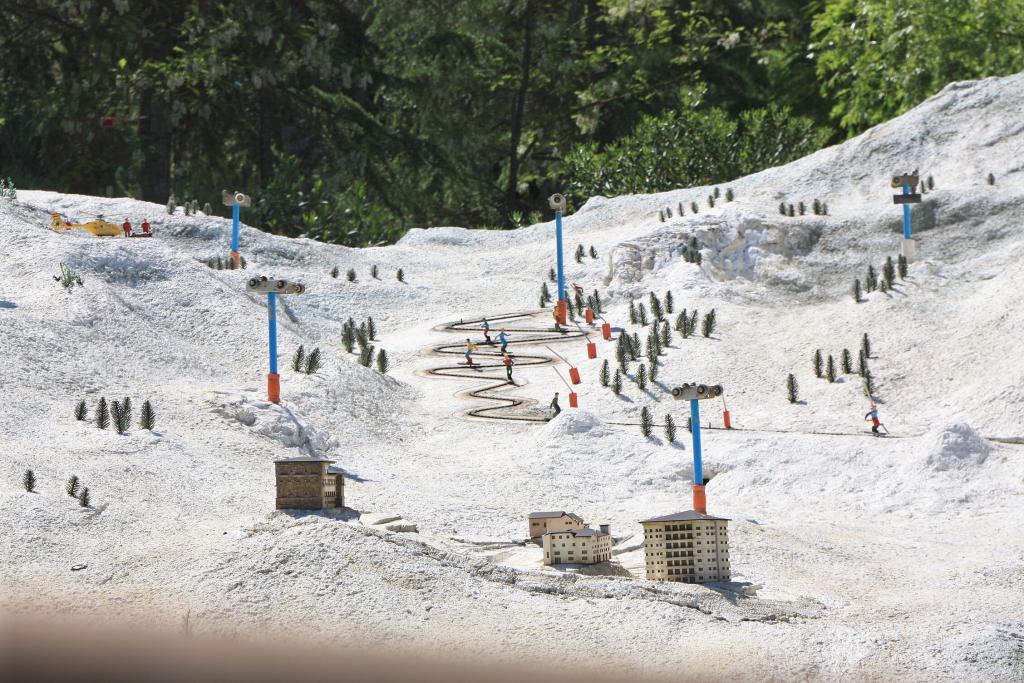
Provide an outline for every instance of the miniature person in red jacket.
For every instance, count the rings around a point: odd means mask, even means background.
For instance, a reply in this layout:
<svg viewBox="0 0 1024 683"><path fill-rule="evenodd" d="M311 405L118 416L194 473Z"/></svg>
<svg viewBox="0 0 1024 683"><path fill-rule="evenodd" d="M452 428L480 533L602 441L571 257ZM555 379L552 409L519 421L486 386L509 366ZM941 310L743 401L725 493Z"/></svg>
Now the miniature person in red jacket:
<svg viewBox="0 0 1024 683"><path fill-rule="evenodd" d="M125 237L130 237L132 230L132 225L126 217L124 224L123 222L122 228L124 232Z"/></svg>
<svg viewBox="0 0 1024 683"><path fill-rule="evenodd" d="M507 378L509 382L514 384L512 373L513 360L507 353L503 355L503 364L505 365L507 374Z"/></svg>
<svg viewBox="0 0 1024 683"><path fill-rule="evenodd" d="M150 234L151 225L146 217L141 225L142 232L147 235Z"/></svg>

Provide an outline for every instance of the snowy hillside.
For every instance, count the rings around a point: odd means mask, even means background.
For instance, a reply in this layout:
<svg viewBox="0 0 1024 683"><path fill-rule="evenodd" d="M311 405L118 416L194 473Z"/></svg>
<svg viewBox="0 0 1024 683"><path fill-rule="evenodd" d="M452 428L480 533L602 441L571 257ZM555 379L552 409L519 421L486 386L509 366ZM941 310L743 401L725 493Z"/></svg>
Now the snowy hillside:
<svg viewBox="0 0 1024 683"><path fill-rule="evenodd" d="M538 297L554 259L552 222L504 233L441 228L411 231L397 246L357 250L241 230L246 271L215 270L204 261L227 254L231 220L176 214L146 203L28 190L0 203L0 342L4 401L0 423L0 580L5 608L134 618L174 627L187 612L199 632L307 634L325 641L378 638L508 656L603 656L620 667L738 678L1019 680L1024 673L1024 159L1024 75L953 85L906 115L795 163L724 184L712 209L709 186L646 196L594 198L565 220L567 279L601 295L606 320L645 339L649 331L629 322L627 304L672 291L676 310L717 311L718 327L711 337L672 335L654 382L643 392L628 378L619 397L597 382L603 359L615 367L615 345L584 325L599 354L590 360L579 334L552 340L550 310L538 312ZM640 519L689 509L692 453L684 427L674 445L633 425L643 405L684 425L688 406L672 399L668 389L688 380L723 384L734 429L703 432L709 512L730 518L733 582L711 586L645 582ZM561 390L563 413L549 423L470 418L468 411L496 403L468 395L505 378L500 365L466 378L432 374L461 360L464 321L524 313L508 323L518 385L484 392L525 402L498 415L542 418L554 392ZM606 571L558 571L540 566L540 549L523 544L528 511L573 510L592 524L611 523L616 561ZM334 459L347 475L345 514L274 511L274 459L309 453ZM890 199L889 175L916 169L935 183L913 210L919 258L891 291L851 298L851 282L898 253L902 212ZM299 280L308 290L278 306L282 404L266 403L267 331L265 300L244 290L253 273ZM863 417L869 406L859 376L845 373L833 384L812 375L811 354L857 353L864 332L871 338L875 398L892 438L872 439ZM80 398L93 410L99 397L153 401L158 427L119 436L72 415ZM392 364L388 375L361 366L341 346L342 324L372 316ZM98 238L48 230L50 210L71 218L154 223L154 239ZM314 376L292 372L289 361L298 344L322 349L325 366ZM563 365L552 350L580 368L579 410L568 409ZM63 491L72 473L90 488L92 506L84 509ZM67 291L52 279L64 262L85 282ZM701 423L722 427L721 404L708 402ZM803 201L808 215L782 216L778 205ZM399 518L419 531L391 532L379 519ZM786 401L787 374L799 380L800 402ZM701 249L700 266L681 256L694 237ZM34 494L19 484L28 467L39 480ZM594 247L599 258L572 259L576 246ZM827 203L828 216L809 212L814 199Z"/></svg>

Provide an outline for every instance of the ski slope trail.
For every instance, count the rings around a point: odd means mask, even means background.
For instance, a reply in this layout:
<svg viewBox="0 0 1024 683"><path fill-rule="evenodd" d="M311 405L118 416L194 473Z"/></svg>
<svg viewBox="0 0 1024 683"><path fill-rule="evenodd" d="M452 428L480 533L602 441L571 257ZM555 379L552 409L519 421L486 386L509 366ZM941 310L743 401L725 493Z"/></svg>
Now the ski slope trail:
<svg viewBox="0 0 1024 683"><path fill-rule="evenodd" d="M514 375L520 368L554 366L565 360L556 354L535 352L524 353L514 350L526 347L544 347L548 344L584 339L588 336L583 329L558 331L536 327L517 326L511 327L504 322L528 320L547 315L547 311L533 312L513 313L446 324L436 329L446 332L466 333L471 338L480 334L484 320L492 323L492 344L481 341L474 356L496 359L496 362L474 362L472 366L462 363L432 368L426 371L427 376L457 378L475 381L490 380L484 386L460 393L464 397L482 400L497 404L471 409L462 414L467 417L497 420L543 423L549 420L547 412L537 408L537 400L501 395L521 385L486 373L496 370L504 371L500 344L495 335L503 330L508 336L509 355L513 360ZM430 350L435 354L447 356L464 356L467 345L463 343L437 345Z"/></svg>

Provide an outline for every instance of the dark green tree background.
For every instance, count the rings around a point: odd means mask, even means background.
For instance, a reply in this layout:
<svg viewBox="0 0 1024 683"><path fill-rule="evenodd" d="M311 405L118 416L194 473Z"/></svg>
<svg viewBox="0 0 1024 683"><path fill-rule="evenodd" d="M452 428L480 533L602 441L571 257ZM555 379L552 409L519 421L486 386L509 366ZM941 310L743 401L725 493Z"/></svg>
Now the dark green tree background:
<svg viewBox="0 0 1024 683"><path fill-rule="evenodd" d="M411 227L445 224L508 228L539 219L546 195L562 189L578 207L589 195L660 191L697 183L715 183L793 159L899 114L954 80L1015 72L1024 58L1024 0L738 0L726 3L707 0L269 0L257 3L228 0L7 0L0 10L0 174L13 176L19 187L131 196L165 204L169 194L218 206L221 188L249 191L259 203L245 219L271 231L353 245L390 243Z"/></svg>

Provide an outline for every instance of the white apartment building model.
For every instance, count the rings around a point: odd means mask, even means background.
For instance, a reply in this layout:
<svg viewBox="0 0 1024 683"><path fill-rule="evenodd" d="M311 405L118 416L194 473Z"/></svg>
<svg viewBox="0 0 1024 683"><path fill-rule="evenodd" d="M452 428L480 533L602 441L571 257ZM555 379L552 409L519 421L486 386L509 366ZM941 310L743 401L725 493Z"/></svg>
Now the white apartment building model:
<svg viewBox="0 0 1024 683"><path fill-rule="evenodd" d="M600 529L582 528L547 532L542 537L543 565L564 564L594 564L611 560L612 551L612 539L608 525L600 525Z"/></svg>
<svg viewBox="0 0 1024 683"><path fill-rule="evenodd" d="M570 529L581 529L585 527L584 520L574 513L562 511L552 511L550 512L533 512L528 514L529 536L531 540L540 539L544 534L550 531L562 531Z"/></svg>
<svg viewBox="0 0 1024 683"><path fill-rule="evenodd" d="M647 579L691 583L730 581L729 544L727 531L728 519L709 515L692 510L641 521L644 531L644 543Z"/></svg>

